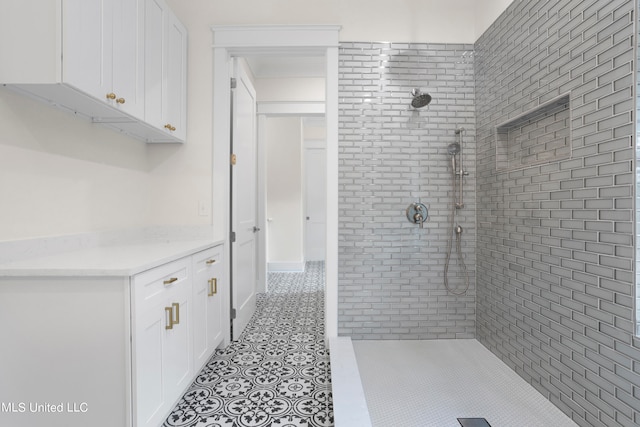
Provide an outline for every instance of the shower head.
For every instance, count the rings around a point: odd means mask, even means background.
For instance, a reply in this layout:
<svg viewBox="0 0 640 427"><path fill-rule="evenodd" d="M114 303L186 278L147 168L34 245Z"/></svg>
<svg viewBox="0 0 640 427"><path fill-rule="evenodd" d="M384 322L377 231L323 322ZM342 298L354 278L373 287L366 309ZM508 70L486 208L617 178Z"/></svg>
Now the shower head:
<svg viewBox="0 0 640 427"><path fill-rule="evenodd" d="M410 105L414 108L421 108L427 105L431 102L432 98L429 94L423 93L420 89L416 88L411 91L413 98Z"/></svg>
<svg viewBox="0 0 640 427"><path fill-rule="evenodd" d="M458 143L451 143L450 145L449 143L447 150L449 155L453 155L451 156L458 154L460 151L460 144Z"/></svg>

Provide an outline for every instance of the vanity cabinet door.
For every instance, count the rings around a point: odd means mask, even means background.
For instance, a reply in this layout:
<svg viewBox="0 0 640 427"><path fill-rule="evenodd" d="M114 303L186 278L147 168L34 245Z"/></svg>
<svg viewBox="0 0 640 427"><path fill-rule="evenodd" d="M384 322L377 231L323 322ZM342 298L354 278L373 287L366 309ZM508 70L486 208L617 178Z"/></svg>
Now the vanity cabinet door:
<svg viewBox="0 0 640 427"><path fill-rule="evenodd" d="M192 256L193 268L193 311L194 315L193 332L194 356L194 368L198 369L206 363L223 339L223 313L222 296L225 288L224 273L224 267L222 255L223 246L219 246L198 253Z"/></svg>
<svg viewBox="0 0 640 427"><path fill-rule="evenodd" d="M164 367L163 372L163 380L168 403L172 405L181 395L191 382L193 375L192 327L192 284L190 280L183 283L177 283L168 293L164 308L166 316L165 338L163 352Z"/></svg>
<svg viewBox="0 0 640 427"><path fill-rule="evenodd" d="M164 419L193 377L193 362L191 338L192 315L191 310L192 289L191 258L184 258L138 274L132 278L133 299L132 304L134 337L133 342L134 399L135 427L158 426Z"/></svg>

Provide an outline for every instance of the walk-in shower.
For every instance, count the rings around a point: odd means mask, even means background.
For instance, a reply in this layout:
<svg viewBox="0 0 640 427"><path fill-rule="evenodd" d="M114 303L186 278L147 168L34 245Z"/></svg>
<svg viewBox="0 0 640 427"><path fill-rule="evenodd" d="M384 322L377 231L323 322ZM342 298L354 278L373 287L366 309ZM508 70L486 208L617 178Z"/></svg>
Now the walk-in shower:
<svg viewBox="0 0 640 427"><path fill-rule="evenodd" d="M468 172L464 170L463 159L463 137L464 129L460 128L455 131L457 138L456 142L449 144L447 151L451 159L452 177L452 188L451 207L449 217L449 232L444 271L444 284L448 292L457 295L465 295L469 288L469 275L462 255L461 244L463 229L460 225L455 225L456 212L464 207L463 190L463 181ZM449 266L451 259L454 234L456 241L456 253L463 273L464 285L461 290L455 289L449 284Z"/></svg>

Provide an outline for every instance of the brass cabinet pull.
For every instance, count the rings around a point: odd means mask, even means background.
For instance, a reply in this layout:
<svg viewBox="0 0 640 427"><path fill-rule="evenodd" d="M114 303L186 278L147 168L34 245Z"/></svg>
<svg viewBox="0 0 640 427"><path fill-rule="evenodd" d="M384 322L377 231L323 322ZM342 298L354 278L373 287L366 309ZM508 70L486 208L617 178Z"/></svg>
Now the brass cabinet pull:
<svg viewBox="0 0 640 427"><path fill-rule="evenodd" d="M165 315L169 314L168 315L167 324L165 327L166 330L173 329L174 322L173 321L173 307L165 307Z"/></svg>
<svg viewBox="0 0 640 427"><path fill-rule="evenodd" d="M217 261L214 259L210 259L206 261L206 264L209 265L213 264Z"/></svg>
<svg viewBox="0 0 640 427"><path fill-rule="evenodd" d="M179 315L180 311L180 307L179 303L172 303L172 307L175 308L175 315L176 313L175 319L173 322L174 326L175 325L180 323Z"/></svg>
<svg viewBox="0 0 640 427"><path fill-rule="evenodd" d="M171 131L175 131L176 129L175 127L170 124L167 124L163 127Z"/></svg>
<svg viewBox="0 0 640 427"><path fill-rule="evenodd" d="M208 280L209 286L209 291L208 296L210 297L215 295L216 293L217 295L217 278L212 278Z"/></svg>
<svg viewBox="0 0 640 427"><path fill-rule="evenodd" d="M106 93L106 98L109 99L113 100L116 99L116 94L114 93L108 93L107 95Z"/></svg>
<svg viewBox="0 0 640 427"><path fill-rule="evenodd" d="M168 315L167 324L165 327L166 330L173 329L173 326L179 324L180 320L179 319L179 314L180 308L179 303L172 303L172 307L165 307L165 315ZM173 317L175 312L175 318Z"/></svg>
<svg viewBox="0 0 640 427"><path fill-rule="evenodd" d="M162 282L166 285L167 285L171 284L178 280L178 278L174 277L171 278Z"/></svg>
<svg viewBox="0 0 640 427"><path fill-rule="evenodd" d="M116 103L120 104L124 104L125 103L125 99L123 98L117 98L116 101Z"/></svg>

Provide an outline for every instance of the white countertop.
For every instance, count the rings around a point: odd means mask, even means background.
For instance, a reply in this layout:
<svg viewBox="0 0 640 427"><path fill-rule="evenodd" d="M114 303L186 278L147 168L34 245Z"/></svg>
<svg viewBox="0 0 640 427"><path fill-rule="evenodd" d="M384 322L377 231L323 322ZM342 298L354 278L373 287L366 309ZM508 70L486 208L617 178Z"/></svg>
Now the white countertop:
<svg viewBox="0 0 640 427"><path fill-rule="evenodd" d="M0 264L0 278L5 277L51 276L62 277L95 276L108 277L131 276L158 266L215 246L223 242L205 239L201 240L151 241L92 247L79 250L26 259Z"/></svg>

